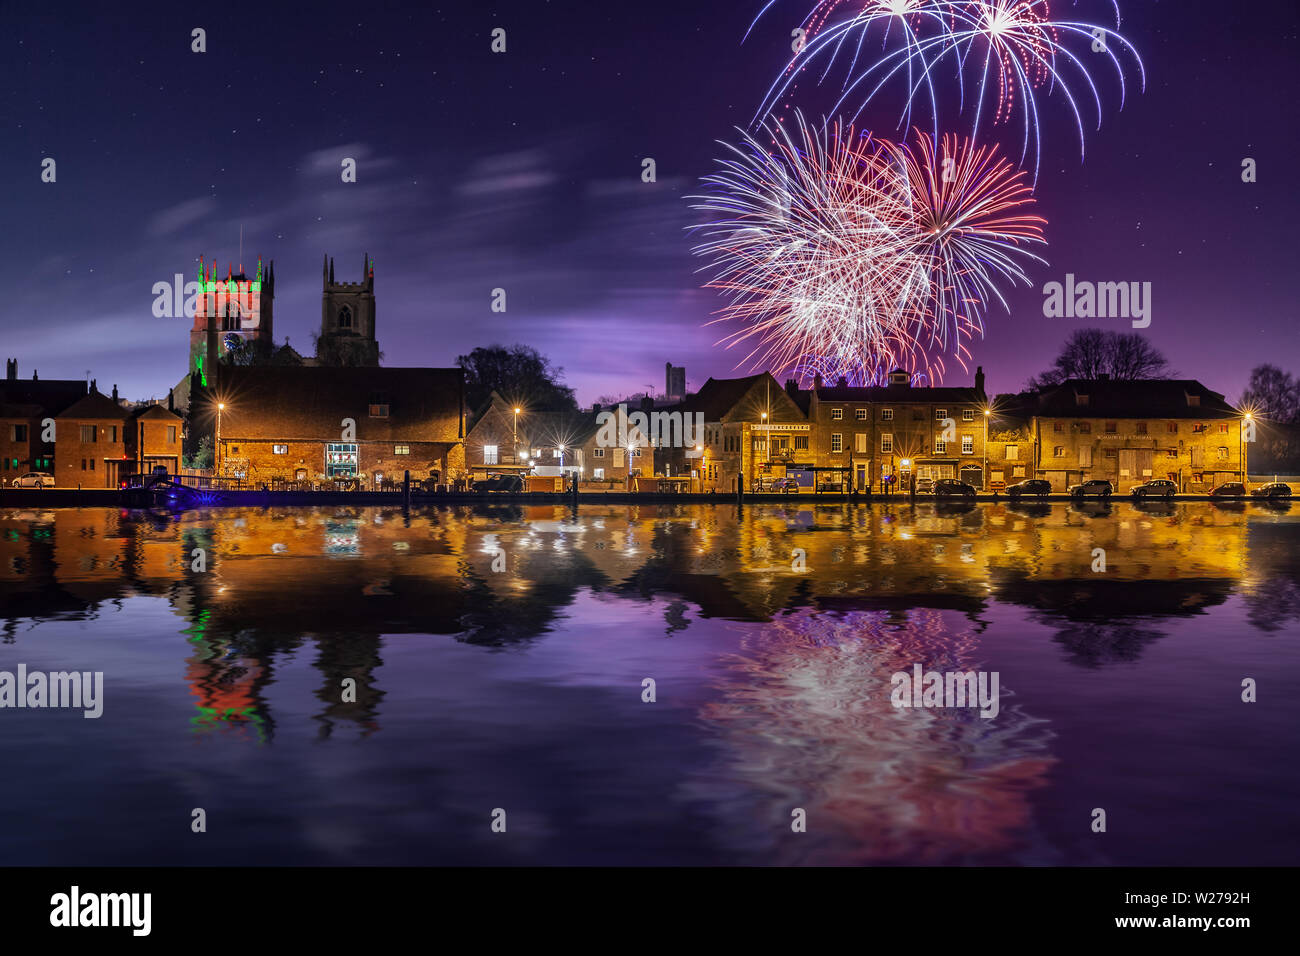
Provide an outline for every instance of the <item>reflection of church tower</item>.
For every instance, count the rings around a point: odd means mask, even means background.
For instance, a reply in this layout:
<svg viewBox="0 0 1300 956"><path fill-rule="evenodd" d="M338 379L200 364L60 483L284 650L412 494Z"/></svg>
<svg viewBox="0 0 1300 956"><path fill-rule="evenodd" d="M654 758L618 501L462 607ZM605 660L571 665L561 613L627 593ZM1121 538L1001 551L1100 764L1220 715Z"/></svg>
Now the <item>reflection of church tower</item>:
<svg viewBox="0 0 1300 956"><path fill-rule="evenodd" d="M273 344L273 319L274 277L273 262L264 270L259 256L256 274L252 276L234 272L231 266L225 279L219 278L215 262L209 267L200 259L199 282L202 291L195 302L195 313L190 335L189 373L210 372L217 356L209 353L209 320L217 332L218 347L222 355L235 347L252 346L269 351Z"/></svg>
<svg viewBox="0 0 1300 956"><path fill-rule="evenodd" d="M373 264L367 254L364 258L362 280L358 282L335 282L333 260L326 255L323 270L323 285L321 330L316 346L317 364L327 366L379 366L379 352L375 330L375 309Z"/></svg>

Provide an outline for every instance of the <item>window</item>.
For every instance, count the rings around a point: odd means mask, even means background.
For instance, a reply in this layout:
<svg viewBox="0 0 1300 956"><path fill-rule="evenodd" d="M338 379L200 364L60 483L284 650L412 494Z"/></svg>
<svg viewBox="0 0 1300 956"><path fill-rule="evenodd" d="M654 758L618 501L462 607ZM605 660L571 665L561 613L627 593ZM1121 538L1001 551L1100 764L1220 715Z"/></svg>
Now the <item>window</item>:
<svg viewBox="0 0 1300 956"><path fill-rule="evenodd" d="M1005 446L1004 458L1007 460L1018 460L1018 445L1009 444Z"/></svg>
<svg viewBox="0 0 1300 956"><path fill-rule="evenodd" d="M1229 456L1229 449L1224 446L1219 446L1217 450L1218 452L1218 460L1227 460Z"/></svg>
<svg viewBox="0 0 1300 956"><path fill-rule="evenodd" d="M881 410L882 421L892 421L894 417L894 410L891 408L885 408Z"/></svg>
<svg viewBox="0 0 1300 956"><path fill-rule="evenodd" d="M326 477L345 476L355 476L358 468L358 460L357 443L327 443L326 456Z"/></svg>
<svg viewBox="0 0 1300 956"><path fill-rule="evenodd" d="M92 459L88 459L89 465L89 470L94 472L95 468L95 458L90 458Z"/></svg>
<svg viewBox="0 0 1300 956"><path fill-rule="evenodd" d="M386 403L370 403L368 413L370 418L389 418L390 405Z"/></svg>
<svg viewBox="0 0 1300 956"><path fill-rule="evenodd" d="M238 455L240 450L239 446L232 446L232 454Z"/></svg>
<svg viewBox="0 0 1300 956"><path fill-rule="evenodd" d="M405 456L410 455L410 445L405 444L394 445L394 456Z"/></svg>
<svg viewBox="0 0 1300 956"><path fill-rule="evenodd" d="M1189 395L1187 397L1187 404L1191 407L1195 407L1200 405L1200 395Z"/></svg>
<svg viewBox="0 0 1300 956"><path fill-rule="evenodd" d="M1228 423L1220 423L1219 428L1219 434L1227 434L1229 430L1229 426Z"/></svg>
<svg viewBox="0 0 1300 956"><path fill-rule="evenodd" d="M1064 427L1062 422L1057 421L1053 423L1053 433L1060 433L1064 431Z"/></svg>
<svg viewBox="0 0 1300 956"><path fill-rule="evenodd" d="M1118 456L1118 450L1114 448L1105 449L1104 457L1108 459L1116 459Z"/></svg>
<svg viewBox="0 0 1300 956"><path fill-rule="evenodd" d="M934 443L934 454L939 455L946 454L946 450L947 442L937 438Z"/></svg>
<svg viewBox="0 0 1300 956"><path fill-rule="evenodd" d="M1145 435L1148 433L1147 424L1148 423L1140 421L1135 423L1135 433L1139 435Z"/></svg>
<svg viewBox="0 0 1300 956"><path fill-rule="evenodd" d="M82 458L80 462L80 467L82 471L86 471L87 467L86 460Z"/></svg>
<svg viewBox="0 0 1300 956"><path fill-rule="evenodd" d="M1093 450L1090 445L1085 445L1077 450L1079 466L1082 468L1087 468L1092 466L1092 454Z"/></svg>
<svg viewBox="0 0 1300 956"><path fill-rule="evenodd" d="M893 438L892 433L883 433L881 437L881 452L887 454L893 454Z"/></svg>
<svg viewBox="0 0 1300 956"><path fill-rule="evenodd" d="M1014 466L1012 473L1013 478L1024 478L1026 474L1026 468L1023 466Z"/></svg>
<svg viewBox="0 0 1300 956"><path fill-rule="evenodd" d="M118 441L118 426L110 426L110 442L115 443Z"/></svg>
<svg viewBox="0 0 1300 956"><path fill-rule="evenodd" d="M868 435L864 432L855 433L855 453L864 454L868 452Z"/></svg>
<svg viewBox="0 0 1300 956"><path fill-rule="evenodd" d="M1193 426L1193 433L1196 434L1202 433L1206 431L1206 425L1202 423L1194 423Z"/></svg>
<svg viewBox="0 0 1300 956"><path fill-rule="evenodd" d="M855 411L855 420L859 421L863 421L867 420L867 409L863 408L857 408Z"/></svg>
<svg viewBox="0 0 1300 956"><path fill-rule="evenodd" d="M1179 458L1177 449L1173 448L1169 448L1166 453L1166 457L1170 459L1175 459Z"/></svg>
<svg viewBox="0 0 1300 956"><path fill-rule="evenodd" d="M1065 451L1064 446L1057 445L1053 447L1053 458L1061 458L1065 457Z"/></svg>
<svg viewBox="0 0 1300 956"><path fill-rule="evenodd" d="M843 408L833 408L831 414L832 420L842 420L843 416Z"/></svg>
<svg viewBox="0 0 1300 956"><path fill-rule="evenodd" d="M1178 431L1178 424L1175 422L1167 422L1167 432L1175 435Z"/></svg>
<svg viewBox="0 0 1300 956"><path fill-rule="evenodd" d="M499 463L499 450L497 445L485 445L483 447L483 463L487 465L494 465Z"/></svg>
<svg viewBox="0 0 1300 956"><path fill-rule="evenodd" d="M274 455L284 455L288 453L288 448L287 444L273 444L272 449Z"/></svg>
<svg viewBox="0 0 1300 956"><path fill-rule="evenodd" d="M177 426L167 426L167 440L169 444L175 444L177 440Z"/></svg>
<svg viewBox="0 0 1300 956"><path fill-rule="evenodd" d="M95 443L97 440L97 428L93 425L80 425L80 441L83 443Z"/></svg>
<svg viewBox="0 0 1300 956"><path fill-rule="evenodd" d="M28 433L28 425L13 425L11 430L12 434L12 441L17 442L26 442Z"/></svg>
<svg viewBox="0 0 1300 956"><path fill-rule="evenodd" d="M974 409L963 409L962 416L963 421L968 422L974 421Z"/></svg>
<svg viewBox="0 0 1300 956"><path fill-rule="evenodd" d="M831 454L838 454L843 452L843 437L841 433L833 433L831 436Z"/></svg>
<svg viewBox="0 0 1300 956"><path fill-rule="evenodd" d="M803 435L796 435L794 438L794 449L797 451L807 451L809 448L809 436Z"/></svg>
<svg viewBox="0 0 1300 956"><path fill-rule="evenodd" d="M937 408L935 411L935 417L936 421L941 421L947 418L947 410L943 408Z"/></svg>
<svg viewBox="0 0 1300 956"><path fill-rule="evenodd" d="M604 479L605 475L605 472L603 468L593 468L593 478L599 480Z"/></svg>
<svg viewBox="0 0 1300 956"><path fill-rule="evenodd" d="M1109 434L1113 434L1117 433L1117 423L1112 421L1105 423L1105 433Z"/></svg>
<svg viewBox="0 0 1300 956"><path fill-rule="evenodd" d="M353 325L353 318L352 313L349 307L345 306L338 312L338 327L341 329L352 329Z"/></svg>
<svg viewBox="0 0 1300 956"><path fill-rule="evenodd" d="M969 455L973 454L973 435L966 434L961 437L961 449L963 455Z"/></svg>
<svg viewBox="0 0 1300 956"><path fill-rule="evenodd" d="M1078 423L1078 431L1083 434L1091 434L1091 423L1085 421Z"/></svg>
<svg viewBox="0 0 1300 956"><path fill-rule="evenodd" d="M592 454L594 458L601 458L605 457L605 449L602 447L597 447L592 450Z"/></svg>

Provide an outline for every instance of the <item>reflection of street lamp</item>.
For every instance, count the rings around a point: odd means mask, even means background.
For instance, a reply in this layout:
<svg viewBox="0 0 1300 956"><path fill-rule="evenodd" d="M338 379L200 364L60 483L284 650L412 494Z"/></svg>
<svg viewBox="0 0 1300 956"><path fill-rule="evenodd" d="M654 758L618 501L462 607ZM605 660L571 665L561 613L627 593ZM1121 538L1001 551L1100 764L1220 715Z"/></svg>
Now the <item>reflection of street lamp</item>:
<svg viewBox="0 0 1300 956"><path fill-rule="evenodd" d="M224 402L219 402L216 428L214 455L214 467L217 475L221 475L220 466L220 453L221 449L220 438L222 411L223 412L226 406Z"/></svg>
<svg viewBox="0 0 1300 956"><path fill-rule="evenodd" d="M635 443L629 443L627 450L627 487L628 491L632 491L632 458L636 447Z"/></svg>
<svg viewBox="0 0 1300 956"><path fill-rule="evenodd" d="M564 460L563 462L565 447L562 443L557 448L559 455L559 465L561 472L561 476L563 476Z"/></svg>
<svg viewBox="0 0 1300 956"><path fill-rule="evenodd" d="M704 489L704 482L706 475L706 459L703 453L703 444L696 444L695 449L701 460L699 464L700 490L702 493Z"/></svg>

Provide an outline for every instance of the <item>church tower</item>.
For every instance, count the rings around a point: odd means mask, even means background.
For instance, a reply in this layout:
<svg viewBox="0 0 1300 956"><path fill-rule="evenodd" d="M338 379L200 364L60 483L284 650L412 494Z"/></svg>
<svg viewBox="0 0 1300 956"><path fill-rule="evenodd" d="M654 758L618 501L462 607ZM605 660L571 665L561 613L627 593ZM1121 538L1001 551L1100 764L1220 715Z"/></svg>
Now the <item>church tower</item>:
<svg viewBox="0 0 1300 956"><path fill-rule="evenodd" d="M226 279L220 279L215 262L209 267L200 258L199 284L202 291L196 301L194 319L190 334L189 373L205 372L213 366L218 356L209 354L209 320L214 319L217 332L217 350L221 357L232 351L253 349L269 353L273 346L273 306L275 278L272 261L265 270L259 256L256 273L251 276L245 274L241 265L240 273L235 273L231 264Z"/></svg>
<svg viewBox="0 0 1300 956"><path fill-rule="evenodd" d="M324 366L361 366L378 367L379 351L375 330L375 308L373 262L365 255L361 282L339 282L335 280L333 259L326 256L324 262L321 331L316 344L316 364Z"/></svg>

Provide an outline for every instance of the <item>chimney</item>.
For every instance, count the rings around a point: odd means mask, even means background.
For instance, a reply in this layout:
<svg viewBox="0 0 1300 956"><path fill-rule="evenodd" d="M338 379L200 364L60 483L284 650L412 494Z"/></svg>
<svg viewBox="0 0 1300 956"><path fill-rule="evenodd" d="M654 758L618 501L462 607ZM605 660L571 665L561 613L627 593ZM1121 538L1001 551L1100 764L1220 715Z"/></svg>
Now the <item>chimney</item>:
<svg viewBox="0 0 1300 956"><path fill-rule="evenodd" d="M97 379L92 378L90 383L89 390L90 393L97 393Z"/></svg>
<svg viewBox="0 0 1300 956"><path fill-rule="evenodd" d="M601 403L593 403L592 410L593 414L597 414L598 415L601 411Z"/></svg>
<svg viewBox="0 0 1300 956"><path fill-rule="evenodd" d="M167 404L168 410L174 412L175 408L174 401L174 389L169 389Z"/></svg>
<svg viewBox="0 0 1300 956"><path fill-rule="evenodd" d="M649 412L653 410L654 404L653 398L647 395L641 399L640 405L640 409L645 412Z"/></svg>
<svg viewBox="0 0 1300 956"><path fill-rule="evenodd" d="M981 366L978 365L975 376L975 391L981 396L985 396L985 377Z"/></svg>
<svg viewBox="0 0 1300 956"><path fill-rule="evenodd" d="M112 399L115 403L119 401L118 387L114 383L112 390Z"/></svg>
<svg viewBox="0 0 1300 956"><path fill-rule="evenodd" d="M6 380L11 381L16 381L17 377L17 359L8 359L6 365Z"/></svg>
<svg viewBox="0 0 1300 956"><path fill-rule="evenodd" d="M837 387L842 388L848 388L848 382L847 377L842 376L837 379Z"/></svg>
<svg viewBox="0 0 1300 956"><path fill-rule="evenodd" d="M822 376L820 372L815 374L813 383L814 389L820 390L823 386L823 380Z"/></svg>
<svg viewBox="0 0 1300 956"><path fill-rule="evenodd" d="M33 381L37 381L38 379L38 374L37 370L34 369L33 374Z"/></svg>
<svg viewBox="0 0 1300 956"><path fill-rule="evenodd" d="M796 381L792 378L786 380L786 382L784 386L786 393L792 397L797 396L798 387Z"/></svg>

